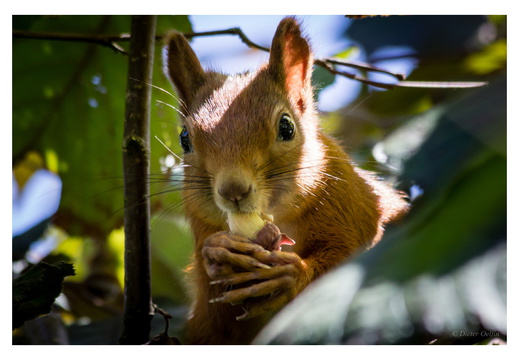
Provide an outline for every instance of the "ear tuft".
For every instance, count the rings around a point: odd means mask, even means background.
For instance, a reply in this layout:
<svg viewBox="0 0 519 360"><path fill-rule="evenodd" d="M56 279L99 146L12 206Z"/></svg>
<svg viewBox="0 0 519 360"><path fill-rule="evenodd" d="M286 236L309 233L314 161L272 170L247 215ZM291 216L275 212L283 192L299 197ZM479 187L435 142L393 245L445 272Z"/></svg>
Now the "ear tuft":
<svg viewBox="0 0 519 360"><path fill-rule="evenodd" d="M191 107L196 91L205 83L206 75L199 60L190 45L187 39L179 32L173 31L165 36L163 56L164 71L170 79L177 90L179 96L182 101L184 106Z"/></svg>
<svg viewBox="0 0 519 360"><path fill-rule="evenodd" d="M305 109L309 100L308 93L311 92L311 76L313 61L313 57L308 42L303 36L299 25L295 18L291 17L287 17L282 20L278 26L272 44L269 62L269 70L276 81L281 83L284 87L292 104L302 113Z"/></svg>

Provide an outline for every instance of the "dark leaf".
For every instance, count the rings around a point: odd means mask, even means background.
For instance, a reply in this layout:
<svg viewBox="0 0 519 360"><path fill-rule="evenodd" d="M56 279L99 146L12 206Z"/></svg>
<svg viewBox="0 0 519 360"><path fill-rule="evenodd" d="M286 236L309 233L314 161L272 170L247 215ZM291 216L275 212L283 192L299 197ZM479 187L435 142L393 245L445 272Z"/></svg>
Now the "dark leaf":
<svg viewBox="0 0 519 360"><path fill-rule="evenodd" d="M59 263L52 265L45 263L39 263L13 281L13 329L20 327L26 321L48 313L50 312L52 304L62 291L62 284L65 277L75 275L73 265L65 263Z"/></svg>
<svg viewBox="0 0 519 360"><path fill-rule="evenodd" d="M459 16L416 15L412 16L367 17L361 21L354 21L346 31L346 35L356 42L360 43L370 57L379 48L391 46L403 46L410 47L423 55L438 54L446 54L453 55L467 50L459 44L468 44L475 31L485 22L485 17L477 15Z"/></svg>

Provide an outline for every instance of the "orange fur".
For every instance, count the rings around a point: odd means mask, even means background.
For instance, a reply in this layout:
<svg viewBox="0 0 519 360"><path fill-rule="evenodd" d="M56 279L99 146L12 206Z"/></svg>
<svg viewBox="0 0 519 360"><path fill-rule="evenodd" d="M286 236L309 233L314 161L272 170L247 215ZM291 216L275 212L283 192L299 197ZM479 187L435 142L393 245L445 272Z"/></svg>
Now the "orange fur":
<svg viewBox="0 0 519 360"><path fill-rule="evenodd" d="M241 321L235 320L243 311L240 305L208 302L229 289L224 285L209 285L212 280L206 270L208 259L204 254L205 240L220 231L228 231L226 211L261 211L273 215L275 224L297 243L288 250L294 253L283 269L290 280L288 289L284 289L284 297L274 304L279 307L295 296L310 282L359 251L372 247L382 236L384 225L404 213L408 206L400 194L368 173L353 166L348 156L338 144L320 131L310 81L313 61L310 48L294 18L285 18L280 24L274 38L269 62L254 73L229 76L204 71L185 38L176 32L167 37L166 71L181 97L185 117L183 121L194 149L184 155L186 181L183 192L186 213L192 227L196 243L191 274L195 297L187 329L188 342L196 344L235 344L248 343L271 316L272 312ZM283 113L295 121L296 135L291 141L278 141L278 122ZM219 191L224 187L237 193L238 199L249 188L243 200L227 199ZM274 251L272 256L284 256Z"/></svg>

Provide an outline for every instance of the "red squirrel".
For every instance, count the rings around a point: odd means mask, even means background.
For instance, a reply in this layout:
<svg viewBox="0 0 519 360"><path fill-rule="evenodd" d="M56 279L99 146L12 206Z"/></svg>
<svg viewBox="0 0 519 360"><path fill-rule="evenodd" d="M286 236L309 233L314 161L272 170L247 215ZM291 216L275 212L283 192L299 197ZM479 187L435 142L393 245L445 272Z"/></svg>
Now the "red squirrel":
<svg viewBox="0 0 519 360"><path fill-rule="evenodd" d="M274 36L268 62L253 72L229 76L205 70L184 36L174 31L166 37L164 57L165 72L177 90L181 107L183 127L179 137L183 150L184 174L183 195L185 211L195 238L194 260L188 271L194 291L194 300L187 323L186 340L189 344L248 344L269 318L290 301L312 281L358 252L374 246L381 238L385 225L407 211L408 205L402 194L364 170L357 168L339 144L320 130L311 81L313 58L309 44L295 18L287 17L281 21ZM229 233L228 214L252 214L269 214L280 231L296 243L289 247L267 249L243 236Z"/></svg>

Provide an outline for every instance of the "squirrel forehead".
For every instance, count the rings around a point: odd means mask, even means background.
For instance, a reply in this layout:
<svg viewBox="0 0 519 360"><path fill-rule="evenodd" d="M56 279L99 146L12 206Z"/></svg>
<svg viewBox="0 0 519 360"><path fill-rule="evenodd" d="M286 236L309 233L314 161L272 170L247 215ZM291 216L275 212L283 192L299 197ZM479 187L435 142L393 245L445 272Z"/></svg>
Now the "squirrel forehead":
<svg viewBox="0 0 519 360"><path fill-rule="evenodd" d="M248 129L253 130L259 130L264 126L268 126L273 110L277 104L271 98L272 90L260 70L259 72L228 76L222 81L212 85L202 91L200 103L197 109L188 120L194 131L213 132L216 128L220 132L227 128L242 132Z"/></svg>

